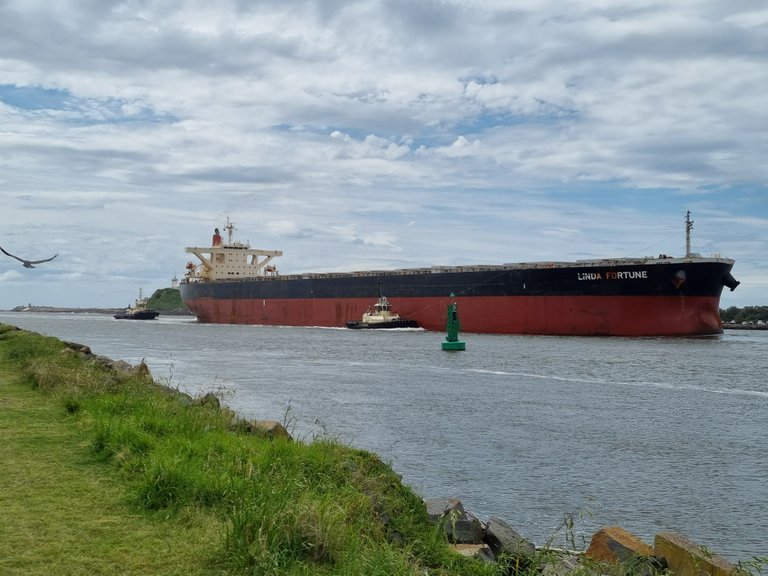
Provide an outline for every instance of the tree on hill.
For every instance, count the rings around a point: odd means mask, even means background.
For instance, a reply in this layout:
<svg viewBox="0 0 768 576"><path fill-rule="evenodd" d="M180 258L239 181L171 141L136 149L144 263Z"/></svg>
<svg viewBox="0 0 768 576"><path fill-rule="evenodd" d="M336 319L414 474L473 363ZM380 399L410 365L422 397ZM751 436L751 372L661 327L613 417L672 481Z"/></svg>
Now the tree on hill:
<svg viewBox="0 0 768 576"><path fill-rule="evenodd" d="M158 311L186 311L188 310L181 299L180 292L177 288L163 288L155 291L149 299L147 303L148 307Z"/></svg>

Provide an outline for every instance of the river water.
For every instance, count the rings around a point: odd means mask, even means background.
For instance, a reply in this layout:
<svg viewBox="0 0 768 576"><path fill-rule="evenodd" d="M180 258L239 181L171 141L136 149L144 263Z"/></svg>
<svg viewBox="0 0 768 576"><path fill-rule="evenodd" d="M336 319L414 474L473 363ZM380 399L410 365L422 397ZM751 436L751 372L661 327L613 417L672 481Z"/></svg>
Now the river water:
<svg viewBox="0 0 768 576"><path fill-rule="evenodd" d="M282 420L295 438L333 437L347 444L378 453L423 497L457 497L481 520L499 516L536 544L561 543L565 532L557 529L566 514L574 516L576 542L588 545L591 534L603 525L617 524L652 544L656 532L675 531L733 561L768 555L768 331L727 331L723 336L703 338L603 338L514 336L461 334L468 346L465 352L442 352L443 334L418 330L376 331L316 328L205 325L187 317L162 317L154 321L127 321L96 314L43 314L0 312L0 322L89 345L95 353L135 364L145 359L156 379L195 395L213 391L244 418Z"/></svg>

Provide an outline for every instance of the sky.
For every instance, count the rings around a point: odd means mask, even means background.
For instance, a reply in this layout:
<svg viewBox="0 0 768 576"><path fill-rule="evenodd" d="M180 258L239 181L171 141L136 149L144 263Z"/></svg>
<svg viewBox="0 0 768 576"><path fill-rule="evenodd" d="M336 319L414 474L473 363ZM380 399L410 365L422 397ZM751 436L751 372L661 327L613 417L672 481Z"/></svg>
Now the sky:
<svg viewBox="0 0 768 576"><path fill-rule="evenodd" d="M70 307L123 307L184 275L188 246L208 246L213 229L234 221L236 239L262 249L283 251L277 267L285 273L684 254L686 211L692 211L694 252L732 257L739 288L722 293L721 307L768 304L768 6L754 0L579 0L314 0L0 0L0 246L27 259L58 257L31 270L0 253L0 310L28 304Z"/></svg>

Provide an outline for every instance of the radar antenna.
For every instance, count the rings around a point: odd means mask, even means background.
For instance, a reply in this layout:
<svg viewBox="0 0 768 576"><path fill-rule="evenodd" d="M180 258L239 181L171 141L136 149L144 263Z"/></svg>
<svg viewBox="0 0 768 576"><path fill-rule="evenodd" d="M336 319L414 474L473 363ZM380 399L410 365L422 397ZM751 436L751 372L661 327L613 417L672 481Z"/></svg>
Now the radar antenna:
<svg viewBox="0 0 768 576"><path fill-rule="evenodd" d="M234 225L230 220L228 216L227 218L227 224L225 227L226 231L227 229L228 237L228 244L232 246L232 237L233 233L236 229Z"/></svg>
<svg viewBox="0 0 768 576"><path fill-rule="evenodd" d="M691 257L691 232L693 228L694 221L690 219L691 213L689 209L686 215L686 221L685 219L686 227L686 257Z"/></svg>

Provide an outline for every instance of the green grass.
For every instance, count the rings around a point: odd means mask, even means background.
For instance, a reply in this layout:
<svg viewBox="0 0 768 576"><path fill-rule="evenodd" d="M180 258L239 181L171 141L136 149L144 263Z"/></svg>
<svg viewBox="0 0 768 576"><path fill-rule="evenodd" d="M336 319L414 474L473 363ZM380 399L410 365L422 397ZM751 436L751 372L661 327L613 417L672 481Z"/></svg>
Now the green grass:
<svg viewBox="0 0 768 576"><path fill-rule="evenodd" d="M223 526L223 521L210 514L189 509L171 519L136 508L129 503L123 481L110 468L96 463L79 428L66 418L60 402L18 381L17 375L5 365L0 371L0 528L0 575L97 574L213 574L218 573L213 560Z"/></svg>
<svg viewBox="0 0 768 576"><path fill-rule="evenodd" d="M59 340L0 326L0 533L0 574L147 574L414 575L491 575L500 569L450 553L441 531L428 522L423 502L375 455L320 438L308 444L245 434L236 415L212 402L192 399L155 383L145 375L112 371L69 350Z"/></svg>

